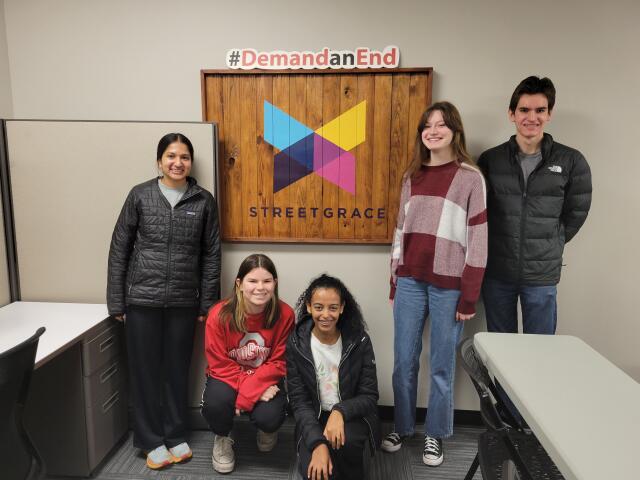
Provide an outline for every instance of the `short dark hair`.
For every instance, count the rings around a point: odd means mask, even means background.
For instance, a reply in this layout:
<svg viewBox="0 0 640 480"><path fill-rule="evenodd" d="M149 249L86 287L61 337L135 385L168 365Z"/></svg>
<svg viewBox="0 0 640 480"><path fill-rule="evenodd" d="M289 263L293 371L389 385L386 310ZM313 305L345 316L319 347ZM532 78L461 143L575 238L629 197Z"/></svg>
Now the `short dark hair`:
<svg viewBox="0 0 640 480"><path fill-rule="evenodd" d="M158 144L157 149L157 161L161 160L162 156L171 143L177 142L182 143L186 145L189 151L192 162L194 159L194 151L193 146L190 140L184 135L180 133L168 133L161 138Z"/></svg>
<svg viewBox="0 0 640 480"><path fill-rule="evenodd" d="M513 92L509 106L509 111L514 112L516 109L521 96L525 94L531 95L542 94L547 98L548 104L548 110L551 111L555 104L556 90L551 80L547 77L541 78L537 76L529 76L520 82Z"/></svg>

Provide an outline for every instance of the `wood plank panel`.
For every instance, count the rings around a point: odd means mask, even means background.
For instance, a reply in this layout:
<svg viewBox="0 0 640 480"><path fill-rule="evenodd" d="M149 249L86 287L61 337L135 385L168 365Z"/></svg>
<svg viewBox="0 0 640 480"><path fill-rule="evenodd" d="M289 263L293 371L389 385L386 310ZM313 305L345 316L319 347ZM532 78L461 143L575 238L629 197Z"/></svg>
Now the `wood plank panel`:
<svg viewBox="0 0 640 480"><path fill-rule="evenodd" d="M375 212L372 228L372 237L389 241L391 233L387 229L388 216L395 218L395 213L386 210L388 198L388 188L390 139L389 134L391 114L392 75L376 75L375 82L375 101L373 146L374 150L373 156L372 203ZM379 218L378 208L385 208L384 218Z"/></svg>
<svg viewBox="0 0 640 480"><path fill-rule="evenodd" d="M240 82L240 89L241 107L239 112L241 128L240 145L241 181L241 203L242 237L256 237L258 233L258 218L249 214L251 207L255 207L258 202L258 187L257 183L258 177L256 115L256 107L254 103L245 99L255 99L256 91L256 77L249 77Z"/></svg>
<svg viewBox="0 0 640 480"><path fill-rule="evenodd" d="M431 100L431 69L398 69L391 71L384 70L317 72L250 72L202 71L203 117L218 123L219 135L220 204L223 239L238 241L321 242L326 243L387 243L391 241L398 206L401 177L414 151L415 130L419 117ZM265 140L264 104L265 100L314 132L362 102L366 100L366 115L356 119L357 138L364 136L364 142L355 146L353 141L344 144L345 131L338 122L332 124L327 134L332 142L341 145L355 157L356 186L354 195L315 173L304 176L274 194L274 157L280 150ZM328 148L320 142L318 156L327 163L333 160ZM287 127L268 128L286 137ZM291 165L285 161L285 174L291 182ZM289 139L285 138L281 142L270 140L284 148ZM341 169L333 174L343 175Z"/></svg>
<svg viewBox="0 0 640 480"><path fill-rule="evenodd" d="M274 210L271 214L274 226L274 237L290 237L291 233L291 224L290 219L285 216L286 209L290 204L290 188L286 187L281 190L274 193ZM290 75L278 75L273 77L273 100L274 106L286 113L290 112Z"/></svg>
<svg viewBox="0 0 640 480"><path fill-rule="evenodd" d="M331 212L331 217L324 216L322 226L323 238L328 239L335 239L339 238L338 231L338 224L337 211L339 204L339 188L333 183L323 179L323 202L322 207L323 211ZM323 88L322 92L323 102L323 125L327 124L340 114L340 77L337 75L327 75L323 77ZM327 156L326 148L322 152L323 165L332 159Z"/></svg>
<svg viewBox="0 0 640 480"><path fill-rule="evenodd" d="M306 212L307 202L308 181L309 177L308 175L296 181L289 187L290 191L290 206L293 210L293 218L291 218L291 235L297 238L304 237L306 233L306 217L300 217L300 213L299 209L304 208ZM306 103L306 75L292 75L290 81L290 115L296 120L307 126ZM306 141L304 144L305 155L313 155L313 144L309 145Z"/></svg>
<svg viewBox="0 0 640 480"><path fill-rule="evenodd" d="M323 179L318 175L313 173L307 177L307 195L306 228L303 237L313 239L321 239L323 219L322 213L323 193ZM314 131L322 125L323 111L323 98L322 94L323 84L322 77L315 75L306 75L306 105L307 125ZM313 155L317 155L316 151Z"/></svg>
<svg viewBox="0 0 640 480"><path fill-rule="evenodd" d="M234 199L234 201L225 202L222 221L229 237L242 237L241 209L243 205L235 199L242 188L242 168L240 159L241 129L240 117L238 113L241 108L240 83L234 76L224 78L223 84L224 120L225 128L225 157L220 159L224 164L221 180L224 184L223 193L227 199Z"/></svg>
<svg viewBox="0 0 640 480"><path fill-rule="evenodd" d="M225 159L225 140L224 116L223 111L224 107L223 94L223 77L219 76L205 76L204 121L212 121L217 124L218 134L218 151L219 159ZM228 197L218 192L216 200L221 213L225 207L224 203L228 201ZM222 178L225 162L218 161L218 178ZM222 189L222 182L220 186Z"/></svg>
<svg viewBox="0 0 640 480"><path fill-rule="evenodd" d="M373 150L373 146L375 95L375 80L373 75L362 75L357 77L358 84L357 105L366 100L366 116L365 125L358 125L358 129L364 129L365 141L356 147L355 151L356 161L356 207L362 217L354 219L354 239L366 239L370 237L372 229L372 220L366 217L369 208L372 208Z"/></svg>
<svg viewBox="0 0 640 480"><path fill-rule="evenodd" d="M421 116L427 107L427 81L425 77L420 75L411 75L410 77L409 96L410 94L409 103L408 116L409 128L416 131ZM407 159L412 159L415 154L415 148L416 136L409 135L407 139L408 148L407 155Z"/></svg>
<svg viewBox="0 0 640 480"><path fill-rule="evenodd" d="M407 155L408 149L408 142L415 137L415 129L409 123L408 113L409 109L409 95L410 75L396 75L393 79L393 85L391 119L389 176L389 196L388 200L389 210L388 232L393 235L396 224L402 180L402 176L410 161Z"/></svg>
<svg viewBox="0 0 640 480"><path fill-rule="evenodd" d="M340 188L338 191L338 199L339 207L338 216L343 215L343 218L339 218L338 223L338 234L339 238L354 239L354 222L351 216L356 204L356 197L352 193ZM357 76L353 75L342 75L340 78L340 114L344 113L356 106L358 93L358 87ZM346 165L341 164L340 177L344 175L351 175L351 173L345 171ZM355 154L355 151L350 151L351 155ZM356 165L358 160L356 157Z"/></svg>
<svg viewBox="0 0 640 480"><path fill-rule="evenodd" d="M258 231L260 237L269 238L274 236L273 222L271 214L273 205L273 164L274 148L264 140L265 123L264 125L264 102L273 103L273 81L271 76L256 76L256 95L255 100L256 104L257 146L257 163L258 209L257 213L258 217Z"/></svg>

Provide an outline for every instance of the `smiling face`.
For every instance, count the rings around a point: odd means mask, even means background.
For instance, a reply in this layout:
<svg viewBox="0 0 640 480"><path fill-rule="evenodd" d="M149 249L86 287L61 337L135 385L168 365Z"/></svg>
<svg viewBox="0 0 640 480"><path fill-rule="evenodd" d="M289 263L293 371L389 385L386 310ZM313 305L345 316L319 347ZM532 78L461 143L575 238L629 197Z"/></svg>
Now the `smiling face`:
<svg viewBox="0 0 640 480"><path fill-rule="evenodd" d="M421 135L423 144L432 152L450 149L453 136L453 132L445 123L442 112L439 110L434 110L428 118Z"/></svg>
<svg viewBox="0 0 640 480"><path fill-rule="evenodd" d="M250 271L241 279L236 279L236 286L242 293L246 313L251 314L261 313L266 307L268 303L272 300L276 285L278 279L274 279L273 275L263 268L255 268Z"/></svg>
<svg viewBox="0 0 640 480"><path fill-rule="evenodd" d="M310 303L307 303L307 310L311 315L314 322L314 330L323 335L332 336L337 333L337 324L340 316L344 309L344 304L338 292L332 288L317 288L312 294Z"/></svg>
<svg viewBox="0 0 640 480"><path fill-rule="evenodd" d="M158 165L163 175L162 181L169 187L177 187L185 184L187 177L190 173L192 165L192 159L188 147L184 143L178 142L172 142L166 149L158 161Z"/></svg>
<svg viewBox="0 0 640 480"><path fill-rule="evenodd" d="M522 94L514 111L509 110L509 118L515 124L518 136L529 141L534 140L542 140L545 125L551 120L551 112L548 107L548 98L543 94L539 93L534 95Z"/></svg>

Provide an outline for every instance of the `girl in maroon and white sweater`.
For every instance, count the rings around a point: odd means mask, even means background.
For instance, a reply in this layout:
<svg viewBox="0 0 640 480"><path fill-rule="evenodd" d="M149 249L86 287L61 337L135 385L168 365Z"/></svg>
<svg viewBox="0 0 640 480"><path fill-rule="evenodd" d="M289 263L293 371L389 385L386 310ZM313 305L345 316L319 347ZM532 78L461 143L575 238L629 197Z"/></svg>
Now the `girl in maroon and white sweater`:
<svg viewBox="0 0 640 480"><path fill-rule="evenodd" d="M221 473L230 473L235 467L233 441L229 435L233 425L233 418L246 411L258 429L257 442L259 451L270 451L277 443L277 431L285 419L286 403L283 381L286 371L285 351L287 339L293 327L295 316L291 307L278 299L277 274L274 264L266 255L255 254L246 258L241 264L235 282L233 295L213 307L208 315L205 336L205 351L208 364L207 379L202 401L202 414L215 434L212 461L214 469Z"/></svg>
<svg viewBox="0 0 640 480"><path fill-rule="evenodd" d="M422 345L422 336L426 318L430 320L430 390L425 427L423 462L430 466L440 465L444 459L442 439L453 434L453 385L456 349L464 322L475 316L475 304L479 296L487 255L487 227L485 181L467 152L462 122L456 107L447 102L438 102L425 111L418 125L415 157L405 173L391 258L391 298L394 303L394 366L393 377L395 430L382 441L382 448L390 453L401 448L403 438L414 433L419 362Z"/></svg>

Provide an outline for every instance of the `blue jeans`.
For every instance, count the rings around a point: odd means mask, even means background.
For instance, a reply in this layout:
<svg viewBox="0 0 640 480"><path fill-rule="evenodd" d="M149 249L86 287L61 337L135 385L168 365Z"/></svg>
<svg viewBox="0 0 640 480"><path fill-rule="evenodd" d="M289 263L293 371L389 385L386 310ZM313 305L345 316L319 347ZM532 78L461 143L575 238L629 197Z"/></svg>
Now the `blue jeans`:
<svg viewBox="0 0 640 480"><path fill-rule="evenodd" d="M548 286L532 286L513 284L485 277L482 287L482 295L486 314L487 328L489 332L518 333L517 314L517 308L518 296L520 299L523 322L523 332L534 334L555 334L557 321L556 285Z"/></svg>
<svg viewBox="0 0 640 480"><path fill-rule="evenodd" d="M415 425L419 360L422 348L422 336L427 316L430 316L430 392L425 427L425 434L437 438L445 438L453 435L453 386L456 358L456 349L464 324L455 320L455 315L460 294L459 290L438 288L428 283L417 281L410 277L399 277L393 306L394 318L394 367L393 376L395 431L402 436L413 434Z"/></svg>

